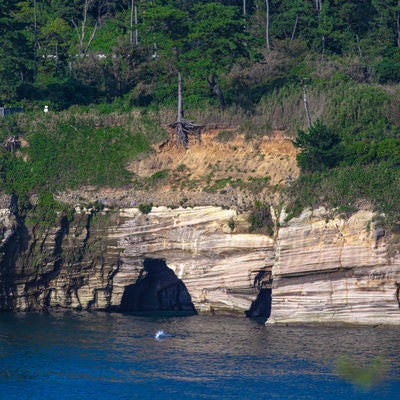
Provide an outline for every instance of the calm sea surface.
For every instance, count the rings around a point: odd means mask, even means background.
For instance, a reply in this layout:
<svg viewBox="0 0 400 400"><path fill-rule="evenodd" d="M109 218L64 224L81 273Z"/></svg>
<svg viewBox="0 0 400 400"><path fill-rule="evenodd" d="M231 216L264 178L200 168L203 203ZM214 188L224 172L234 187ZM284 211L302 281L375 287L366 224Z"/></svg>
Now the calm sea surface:
<svg viewBox="0 0 400 400"><path fill-rule="evenodd" d="M0 317L0 399L187 399L385 399L400 400L400 327L368 327L268 326L240 317L214 316L197 316L173 318L140 317L129 315L98 313L56 314L51 315L2 313ZM167 336L157 341L155 336L158 330L163 330Z"/></svg>

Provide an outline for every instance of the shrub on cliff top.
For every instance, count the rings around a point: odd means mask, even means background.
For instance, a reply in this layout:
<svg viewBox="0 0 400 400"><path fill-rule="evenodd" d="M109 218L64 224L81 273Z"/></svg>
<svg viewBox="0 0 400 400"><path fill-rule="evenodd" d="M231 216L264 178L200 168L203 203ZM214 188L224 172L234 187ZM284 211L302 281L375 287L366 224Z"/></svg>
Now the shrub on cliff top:
<svg viewBox="0 0 400 400"><path fill-rule="evenodd" d="M295 146L301 149L301 153L297 154L297 163L303 172L313 172L333 167L337 164L341 157L340 153L339 144L341 140L339 136L319 120L317 120L309 129L308 131L299 130L297 138L292 142Z"/></svg>
<svg viewBox="0 0 400 400"><path fill-rule="evenodd" d="M151 203L142 203L140 204L139 204L138 208L141 213L146 215L150 213L152 210L153 204Z"/></svg>
<svg viewBox="0 0 400 400"><path fill-rule="evenodd" d="M43 229L53 226L55 223L58 215L63 215L68 217L66 218L71 218L73 212L73 208L69 205L61 203L55 200L53 196L50 192L44 191L39 193L38 198L36 205L31 208L27 207L23 210L26 215L25 223L29 225L34 225L38 226Z"/></svg>
<svg viewBox="0 0 400 400"><path fill-rule="evenodd" d="M270 206L267 203L256 200L248 218L250 225L249 231L252 232L265 233L271 236L273 233L273 226L274 226L270 210Z"/></svg>

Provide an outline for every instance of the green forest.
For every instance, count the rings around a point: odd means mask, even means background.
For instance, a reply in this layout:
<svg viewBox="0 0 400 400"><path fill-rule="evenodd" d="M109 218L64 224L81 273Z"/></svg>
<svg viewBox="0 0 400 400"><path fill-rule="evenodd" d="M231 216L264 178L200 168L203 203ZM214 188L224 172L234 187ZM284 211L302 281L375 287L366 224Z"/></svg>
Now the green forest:
<svg viewBox="0 0 400 400"><path fill-rule="evenodd" d="M249 138L265 135L275 129L284 130L302 152L297 157L302 176L287 190L292 216L307 206L327 205L345 213L354 211L361 200L366 200L385 216L385 223L394 233L400 225L400 0L232 0L228 1L186 0L129 0L125 2L109 0L0 0L0 106L24 108L24 114L9 116L0 120L2 140L9 135L21 135L30 141L28 161L4 151L0 154L0 178L4 189L22 198L32 191L47 193L86 184L103 185L125 185L131 178L123 166L138 154L149 150L150 144L162 138L160 123L176 109L177 75L182 74L185 112L204 123L213 114L239 124ZM43 116L43 105L58 114L50 120Z"/></svg>
<svg viewBox="0 0 400 400"><path fill-rule="evenodd" d="M228 1L152 0L129 0L125 2L106 0L76 0L69 2L58 0L1 0L0 29L2 40L0 63L1 78L0 89L0 104L22 103L29 104L34 101L46 101L53 109L60 110L76 105L116 101L131 106L165 106L174 101L176 71L181 70L187 84L186 95L192 105L218 101L251 109L272 91L308 78L331 79L382 84L397 82L400 78L400 48L399 5L397 1L369 0L348 1L340 0L235 0ZM212 83L219 85L224 98L211 99Z"/></svg>

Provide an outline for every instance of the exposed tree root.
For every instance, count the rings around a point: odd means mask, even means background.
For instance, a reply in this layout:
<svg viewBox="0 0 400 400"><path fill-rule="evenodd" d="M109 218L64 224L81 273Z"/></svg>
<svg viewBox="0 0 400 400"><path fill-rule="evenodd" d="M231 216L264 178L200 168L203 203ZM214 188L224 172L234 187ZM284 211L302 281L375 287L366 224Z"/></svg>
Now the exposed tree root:
<svg viewBox="0 0 400 400"><path fill-rule="evenodd" d="M189 136L191 134L195 134L199 143L201 144L201 130L205 126L196 124L192 121L187 120L183 119L179 120L179 119L174 122L169 124L168 126L176 130L176 141L177 147L181 145L186 149L188 148Z"/></svg>

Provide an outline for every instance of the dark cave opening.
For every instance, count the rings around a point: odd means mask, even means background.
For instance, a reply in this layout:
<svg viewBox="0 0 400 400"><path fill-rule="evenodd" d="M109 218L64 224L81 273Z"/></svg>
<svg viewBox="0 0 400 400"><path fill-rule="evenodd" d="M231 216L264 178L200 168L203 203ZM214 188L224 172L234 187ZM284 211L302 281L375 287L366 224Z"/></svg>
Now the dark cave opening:
<svg viewBox="0 0 400 400"><path fill-rule="evenodd" d="M246 316L252 318L263 318L268 319L271 313L272 293L272 288L266 288L260 290L256 299L252 303L250 309L245 312Z"/></svg>
<svg viewBox="0 0 400 400"><path fill-rule="evenodd" d="M258 294L256 298L252 303L249 310L245 312L246 316L252 318L257 318L268 319L271 313L272 295L272 275L271 271L261 270L256 276L252 285L257 288Z"/></svg>
<svg viewBox="0 0 400 400"><path fill-rule="evenodd" d="M165 312L170 312L188 315L196 314L195 308L192 302L191 297L185 285L167 265L164 259L152 258L145 258L143 264L143 270L135 283L126 287L123 294L119 310L123 312L142 313Z"/></svg>

